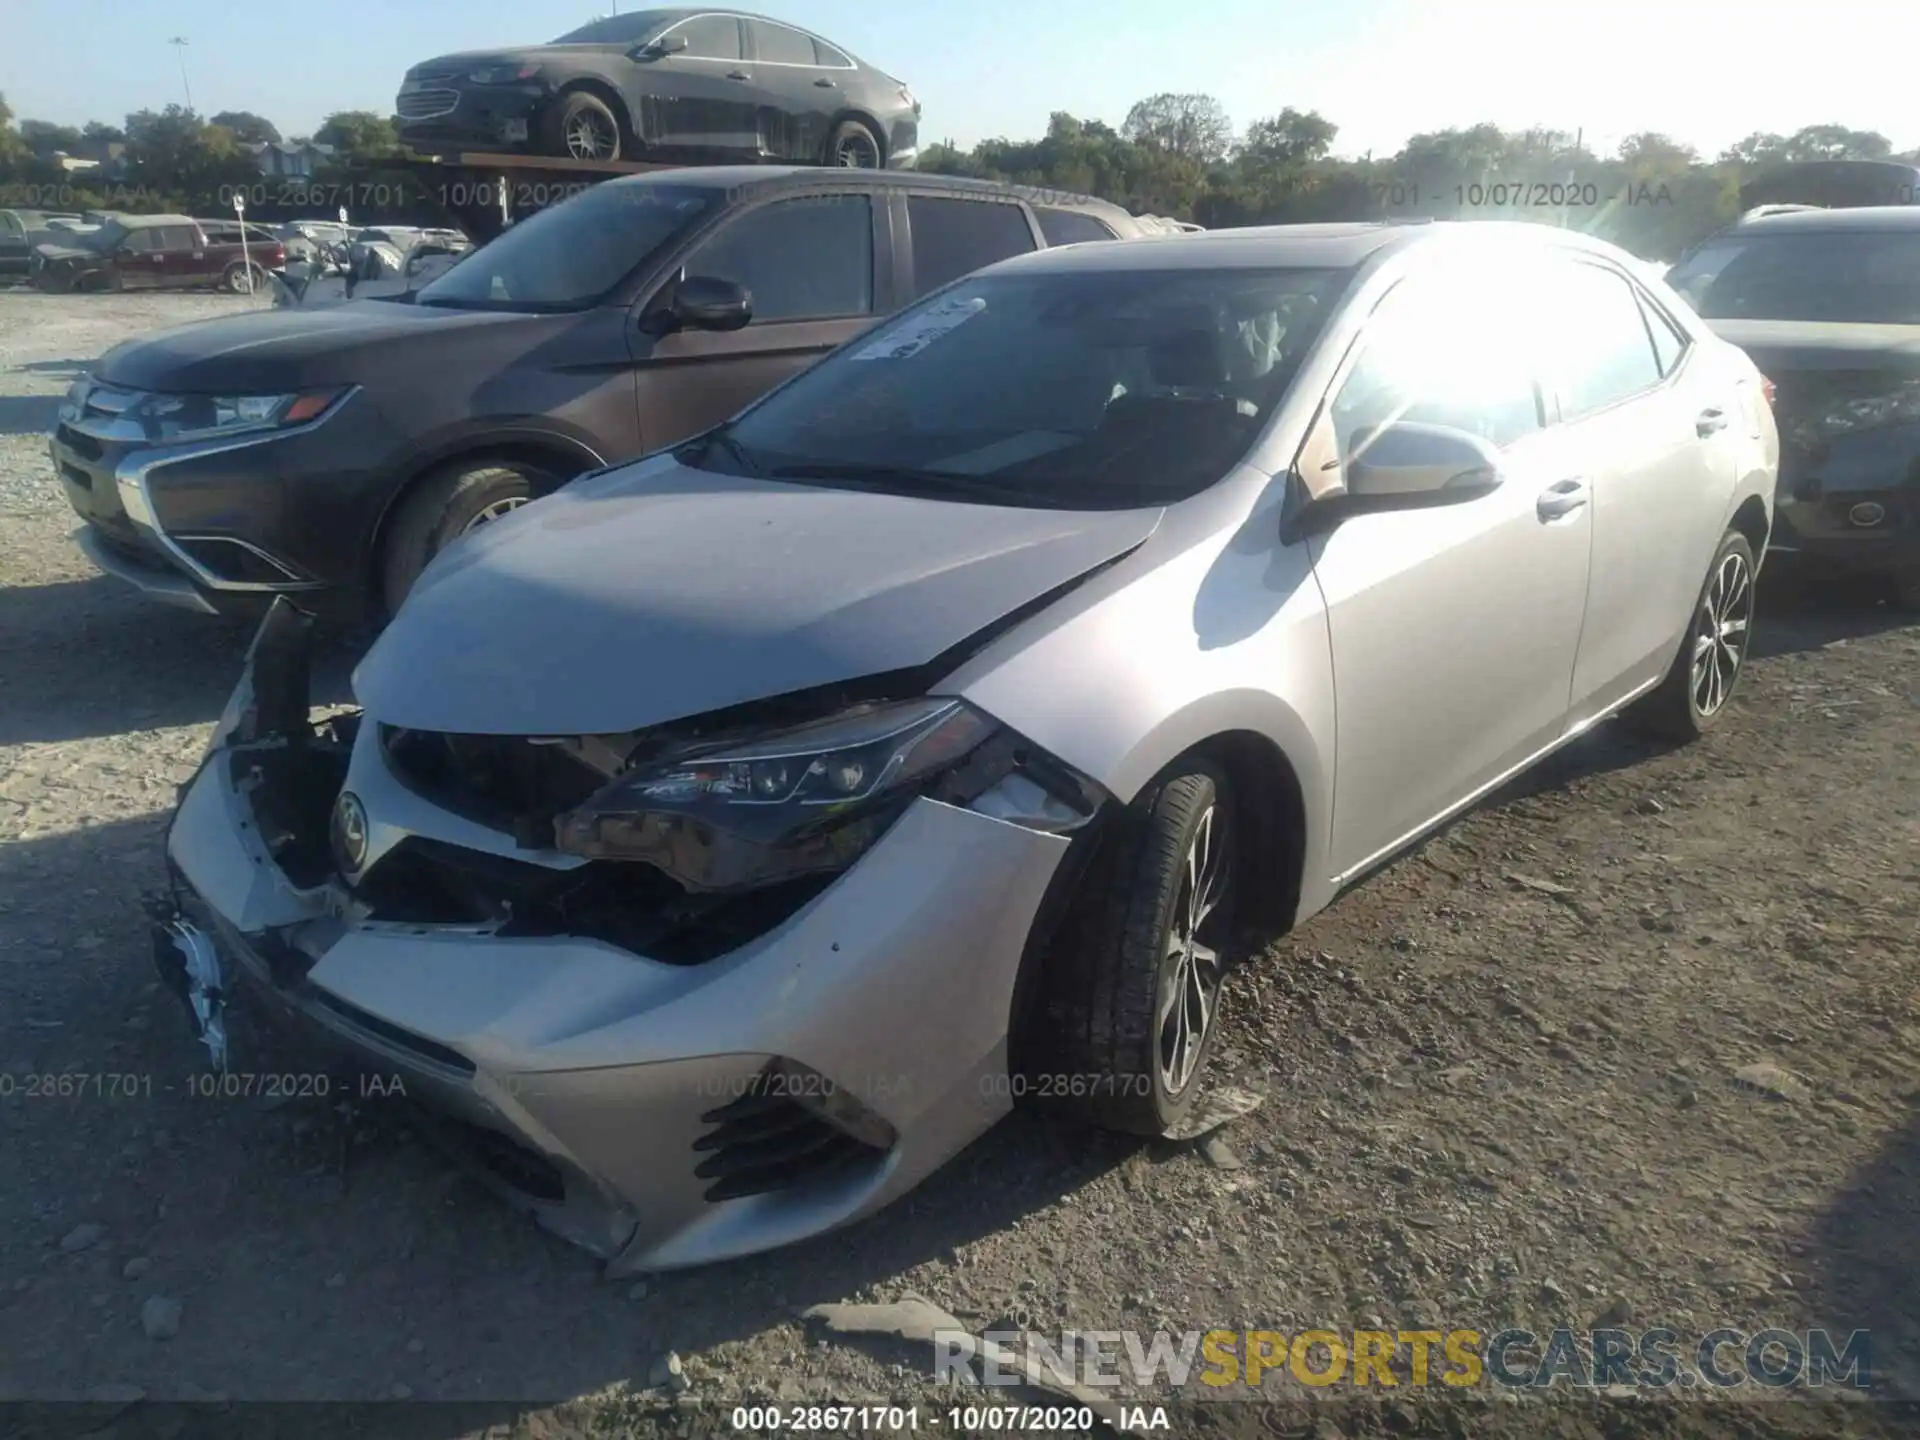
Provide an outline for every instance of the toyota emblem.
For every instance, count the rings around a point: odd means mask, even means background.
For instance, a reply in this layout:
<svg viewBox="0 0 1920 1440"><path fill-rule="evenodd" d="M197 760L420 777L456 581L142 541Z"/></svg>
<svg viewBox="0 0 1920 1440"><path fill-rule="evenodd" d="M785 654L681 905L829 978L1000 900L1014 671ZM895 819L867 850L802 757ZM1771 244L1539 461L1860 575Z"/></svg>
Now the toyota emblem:
<svg viewBox="0 0 1920 1440"><path fill-rule="evenodd" d="M344 872L350 875L357 874L366 862L369 842L368 818L362 802L351 792L343 791L335 804L332 819L332 837L336 855Z"/></svg>

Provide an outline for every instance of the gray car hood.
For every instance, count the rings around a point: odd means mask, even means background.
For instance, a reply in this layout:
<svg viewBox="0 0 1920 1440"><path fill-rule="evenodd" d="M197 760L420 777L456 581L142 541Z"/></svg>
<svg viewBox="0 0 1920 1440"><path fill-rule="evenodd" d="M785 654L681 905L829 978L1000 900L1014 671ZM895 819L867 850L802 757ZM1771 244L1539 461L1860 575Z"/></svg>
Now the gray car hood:
<svg viewBox="0 0 1920 1440"><path fill-rule="evenodd" d="M475 532L434 561L354 675L354 690L371 718L405 728L475 734L568 735L622 733L759 699L925 664L1020 607L1137 547L1156 529L1162 510L1060 511L958 503L750 479L697 470L661 456L587 478Z"/></svg>

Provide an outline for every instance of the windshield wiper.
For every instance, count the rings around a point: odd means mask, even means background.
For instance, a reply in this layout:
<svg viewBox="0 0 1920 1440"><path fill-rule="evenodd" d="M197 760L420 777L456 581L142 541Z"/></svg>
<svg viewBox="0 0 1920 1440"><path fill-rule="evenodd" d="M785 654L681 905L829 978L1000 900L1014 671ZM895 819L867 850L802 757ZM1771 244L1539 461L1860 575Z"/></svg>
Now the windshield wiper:
<svg viewBox="0 0 1920 1440"><path fill-rule="evenodd" d="M748 450L732 436L732 422L726 422L695 438L682 448L681 453L697 451L702 455L715 448L721 450L742 471L752 476L763 473L761 467Z"/></svg>
<svg viewBox="0 0 1920 1440"><path fill-rule="evenodd" d="M1004 500L1023 505L1045 507L1049 502L1031 488L985 476L856 462L823 462L781 465L768 472L774 478L831 481L870 482L877 488L895 489L910 495L928 493L949 497Z"/></svg>

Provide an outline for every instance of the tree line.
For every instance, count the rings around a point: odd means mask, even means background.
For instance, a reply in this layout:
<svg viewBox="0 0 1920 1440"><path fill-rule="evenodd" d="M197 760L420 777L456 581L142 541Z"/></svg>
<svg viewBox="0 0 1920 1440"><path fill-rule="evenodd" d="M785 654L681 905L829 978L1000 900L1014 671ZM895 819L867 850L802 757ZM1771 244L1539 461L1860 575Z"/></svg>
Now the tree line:
<svg viewBox="0 0 1920 1440"><path fill-rule="evenodd" d="M1587 145L1579 134L1539 128L1512 131L1490 123L1415 134L1391 156L1336 157L1337 125L1317 112L1288 107L1239 129L1214 96L1165 93L1135 103L1118 127L1056 111L1039 138L986 140L968 149L937 143L923 150L918 168L1095 195L1128 208L1223 228L1252 224L1421 217L1535 220L1573 226L1651 258L1669 258L1737 213L1740 184L1786 162L1837 159L1920 161L1920 150L1897 154L1886 136L1836 125L1812 125L1788 135L1757 131L1714 157L1656 131L1633 134L1604 154ZM206 116L177 105L129 114L120 127L96 121L77 128L14 117L0 96L0 202L30 207L39 193L67 197L59 207L214 212L237 187L256 186L262 176L249 144L283 139L270 120L244 111ZM345 183L377 173L400 153L393 119L365 110L332 113L310 138L335 152L315 173L317 183ZM62 168L56 153L113 163L101 176Z"/></svg>

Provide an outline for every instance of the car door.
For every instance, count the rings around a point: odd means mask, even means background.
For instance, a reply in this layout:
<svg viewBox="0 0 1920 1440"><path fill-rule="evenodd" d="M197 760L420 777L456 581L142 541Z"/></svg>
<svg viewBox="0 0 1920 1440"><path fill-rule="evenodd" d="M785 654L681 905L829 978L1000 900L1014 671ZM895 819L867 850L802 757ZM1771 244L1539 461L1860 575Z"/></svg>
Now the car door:
<svg viewBox="0 0 1920 1440"><path fill-rule="evenodd" d="M128 289L143 288L157 288L171 282L167 271L168 255L165 247L163 228L155 226L146 226L131 231L123 242L116 256L121 286Z"/></svg>
<svg viewBox="0 0 1920 1440"><path fill-rule="evenodd" d="M1561 487L1567 461L1558 437L1545 424L1545 397L1528 322L1529 289L1516 279L1431 273L1401 281L1375 311L1333 385L1310 444L1344 466L1370 431L1399 420L1447 425L1473 432L1500 449L1500 484L1478 498L1426 508L1354 514L1307 542L1327 610L1336 681L1336 773L1332 860L1341 881L1350 878L1556 741L1563 733L1586 593L1590 537L1588 508Z"/></svg>
<svg viewBox="0 0 1920 1440"><path fill-rule="evenodd" d="M716 156L742 160L758 158L759 146L752 68L746 58L742 21L731 14L705 14L681 20L656 38L655 45L670 37L686 41L685 49L665 52L649 47L636 52L634 82L641 96L642 129L655 143L688 158Z"/></svg>
<svg viewBox="0 0 1920 1440"><path fill-rule="evenodd" d="M838 76L821 64L813 36L774 21L755 18L746 21L758 131L763 154L773 159L816 164L824 154L834 116L848 102Z"/></svg>
<svg viewBox="0 0 1920 1440"><path fill-rule="evenodd" d="M210 267L215 263L213 250L206 236L196 225L163 226L160 231L164 257L163 268L167 284L181 286L208 284ZM237 231L234 248L237 256Z"/></svg>
<svg viewBox="0 0 1920 1440"><path fill-rule="evenodd" d="M915 299L983 267L1041 247L1024 207L1010 197L965 194L941 195L915 193L904 198L911 272L910 296Z"/></svg>
<svg viewBox="0 0 1920 1440"><path fill-rule="evenodd" d="M752 298L753 316L747 327L731 332L684 330L655 337L655 321L674 281L643 305L632 331L642 445L648 449L670 444L717 424L874 322L890 289L891 247L882 209L870 193L853 189L772 200L742 211L697 245L677 269L677 275L728 279L745 286ZM883 271L875 256L890 257Z"/></svg>
<svg viewBox="0 0 1920 1440"><path fill-rule="evenodd" d="M1558 273L1541 309L1548 375L1565 438L1592 493L1593 557L1586 618L1573 684L1572 711L1578 721L1605 712L1667 671L1688 620L1724 519L1735 478L1731 399L1715 396L1712 379L1679 332L1624 273L1601 261L1570 257L1554 262Z"/></svg>

